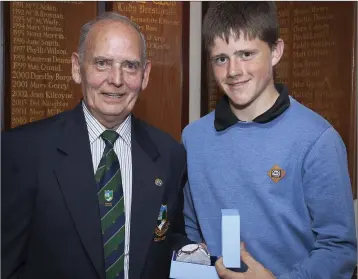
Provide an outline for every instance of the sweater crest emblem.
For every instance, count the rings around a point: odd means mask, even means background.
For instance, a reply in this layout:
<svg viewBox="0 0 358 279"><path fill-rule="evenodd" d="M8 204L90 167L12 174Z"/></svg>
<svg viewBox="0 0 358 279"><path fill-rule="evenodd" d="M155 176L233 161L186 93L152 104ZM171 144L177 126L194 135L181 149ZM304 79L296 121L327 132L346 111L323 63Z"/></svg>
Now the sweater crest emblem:
<svg viewBox="0 0 358 279"><path fill-rule="evenodd" d="M286 173L285 170L284 170L277 165L274 165L267 173L268 175L271 179L273 181L276 183L277 183L284 177Z"/></svg>

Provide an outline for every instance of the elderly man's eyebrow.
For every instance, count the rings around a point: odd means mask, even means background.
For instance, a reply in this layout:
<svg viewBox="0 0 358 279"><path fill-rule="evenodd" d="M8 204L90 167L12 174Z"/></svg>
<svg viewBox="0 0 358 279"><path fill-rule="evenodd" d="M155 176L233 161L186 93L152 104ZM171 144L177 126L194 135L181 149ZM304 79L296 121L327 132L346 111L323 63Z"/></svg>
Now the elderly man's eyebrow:
<svg viewBox="0 0 358 279"><path fill-rule="evenodd" d="M122 64L131 64L136 66L140 66L141 64L141 62L140 61L135 59L131 60L132 59L129 59L125 60L119 63ZM102 61L106 62L110 62L113 63L114 61L113 59L102 56L96 56L98 57L94 57L94 62Z"/></svg>
<svg viewBox="0 0 358 279"><path fill-rule="evenodd" d="M138 60L124 60L126 61L122 61L129 64L133 64L137 66L140 66L141 64L142 63Z"/></svg>
<svg viewBox="0 0 358 279"><path fill-rule="evenodd" d="M94 60L95 62L100 61L104 61L109 62L114 60L111 59L106 57L100 56L96 56L98 57L94 57Z"/></svg>

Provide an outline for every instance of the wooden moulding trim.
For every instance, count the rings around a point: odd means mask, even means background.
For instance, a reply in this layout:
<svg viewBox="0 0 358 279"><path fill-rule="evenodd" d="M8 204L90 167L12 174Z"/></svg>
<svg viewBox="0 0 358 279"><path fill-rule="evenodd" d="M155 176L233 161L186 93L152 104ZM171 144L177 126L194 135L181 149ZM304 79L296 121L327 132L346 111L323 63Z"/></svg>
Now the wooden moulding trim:
<svg viewBox="0 0 358 279"><path fill-rule="evenodd" d="M207 62L207 55L205 47L203 38L201 38L202 40L202 52L201 73L201 103L200 107L201 111L201 116L205 116L209 111L209 93L207 72L209 71L208 67L210 67ZM209 3L204 1L203 3L202 1L202 22L208 9Z"/></svg>
<svg viewBox="0 0 358 279"><path fill-rule="evenodd" d="M181 104L181 129L183 130L189 122L189 49L190 15L190 2L183 1L182 4L182 58L181 73L182 77Z"/></svg>
<svg viewBox="0 0 358 279"><path fill-rule="evenodd" d="M11 128L11 83L10 62L11 64L10 55L10 2L3 2L3 27L4 37L3 59L4 63L3 68L3 75L4 85L2 94L3 102L3 118L4 116L3 128L5 131Z"/></svg>
<svg viewBox="0 0 358 279"><path fill-rule="evenodd" d="M352 71L352 86L351 90L352 94L351 111L351 116L352 118L350 130L353 134L350 140L350 144L349 149L351 154L349 154L351 158L349 162L350 166L352 189L354 199L357 199L357 171L358 173L357 164L357 93L358 95L357 88L357 50L358 52L357 45L357 2L354 2L354 6L353 13L354 13L353 39Z"/></svg>

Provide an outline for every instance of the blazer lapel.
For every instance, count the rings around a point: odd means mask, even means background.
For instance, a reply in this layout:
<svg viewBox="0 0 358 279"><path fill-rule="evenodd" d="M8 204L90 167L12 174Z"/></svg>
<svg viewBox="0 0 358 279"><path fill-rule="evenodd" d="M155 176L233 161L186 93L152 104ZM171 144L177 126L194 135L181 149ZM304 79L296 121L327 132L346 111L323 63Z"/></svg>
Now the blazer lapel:
<svg viewBox="0 0 358 279"><path fill-rule="evenodd" d="M129 276L132 279L139 279L143 267L145 263L146 256L150 245L153 239L154 230L156 225L157 217L160 209L164 187L155 185L155 179L158 178L164 181L164 174L161 168L157 166L157 160L160 155L156 146L139 120L132 117L132 160L133 170L131 218L130 241Z"/></svg>
<svg viewBox="0 0 358 279"><path fill-rule="evenodd" d="M68 116L64 122L63 129L57 143L58 153L57 164L55 171L57 178L70 213L81 240L101 279L105 279L103 247L102 242L100 218L98 206L98 202L89 139L81 104L72 111L68 112Z"/></svg>

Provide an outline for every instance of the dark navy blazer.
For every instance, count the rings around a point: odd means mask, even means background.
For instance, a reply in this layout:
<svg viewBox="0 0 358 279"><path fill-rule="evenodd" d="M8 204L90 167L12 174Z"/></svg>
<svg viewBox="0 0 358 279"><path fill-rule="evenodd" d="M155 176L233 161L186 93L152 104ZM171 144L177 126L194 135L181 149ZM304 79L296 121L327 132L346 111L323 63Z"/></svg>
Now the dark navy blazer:
<svg viewBox="0 0 358 279"><path fill-rule="evenodd" d="M88 134L82 107L79 103L74 109L44 120L19 127L2 134L1 163L2 189L1 212L2 224L1 261L2 278L47 279L105 279L104 258L97 195ZM155 279L168 278L171 254L173 249L178 249L189 242L185 236L184 223L182 213L183 196L182 191L186 181L186 165L184 148L168 135L134 117L132 121L132 159L133 169L129 272L129 279ZM167 204L169 226L164 236L158 237L155 232L159 212L162 204ZM159 187L155 181L158 177L163 183Z"/></svg>

